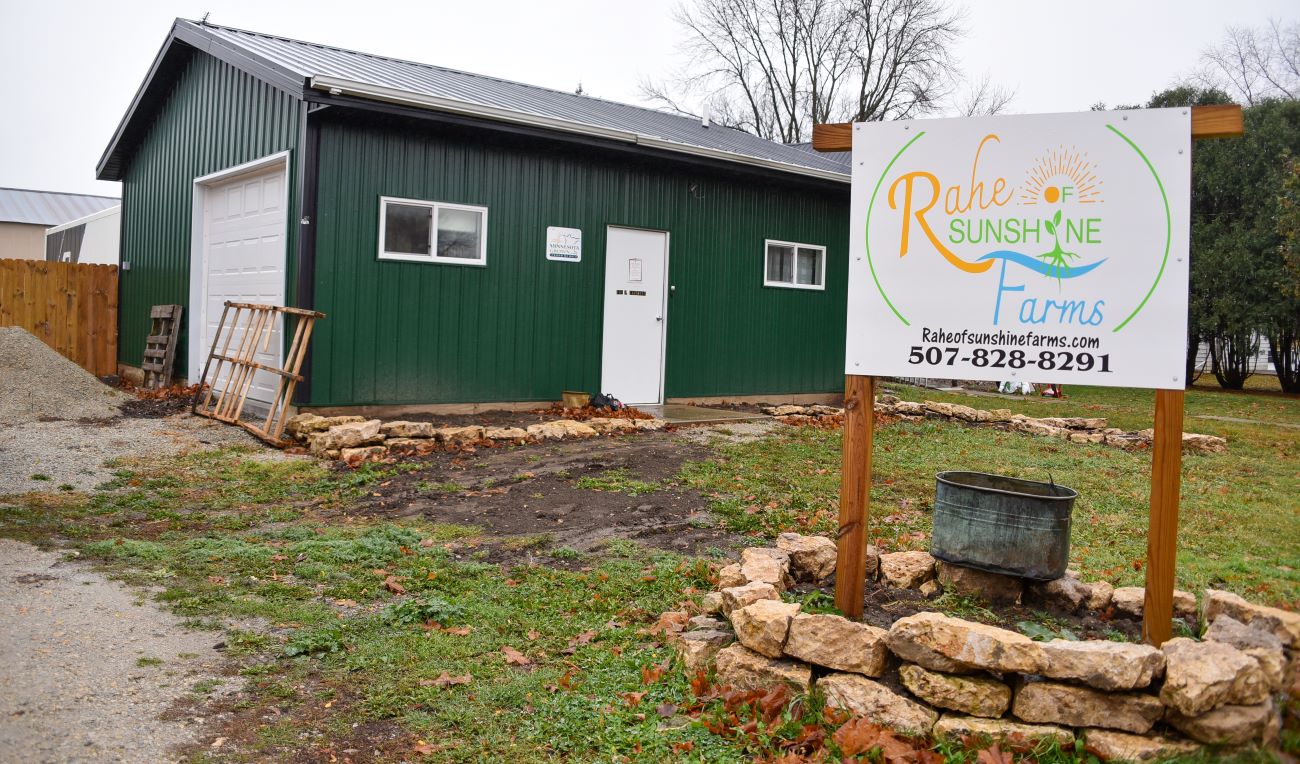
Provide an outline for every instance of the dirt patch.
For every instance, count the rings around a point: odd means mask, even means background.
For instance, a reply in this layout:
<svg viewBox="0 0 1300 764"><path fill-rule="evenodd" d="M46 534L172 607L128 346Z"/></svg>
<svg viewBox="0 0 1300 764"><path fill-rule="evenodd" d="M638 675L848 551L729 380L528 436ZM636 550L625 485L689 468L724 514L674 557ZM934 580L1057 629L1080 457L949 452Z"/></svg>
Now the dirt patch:
<svg viewBox="0 0 1300 764"><path fill-rule="evenodd" d="M0 748L6 761L125 762L158 762L172 759L169 750L194 740L211 713L204 702L194 702L191 713L169 722L159 718L175 701L192 698L192 688L202 680L212 685L205 690L219 697L236 690L241 680L220 677L223 658L214 648L215 634L183 630L179 619L137 599L140 595L75 563L65 563L61 552L47 552L3 538L0 551L0 665L23 669L0 672Z"/></svg>
<svg viewBox="0 0 1300 764"><path fill-rule="evenodd" d="M674 481L685 461L709 459L711 451L674 433L660 432L479 450L471 454L434 453L409 459L420 467L374 487L368 501L348 509L349 514L389 517L419 516L431 521L480 527L492 562L555 562L548 550L565 548L581 552L594 550L613 539L629 539L650 546L694 555L713 547L727 550L741 539L718 528L707 497Z"/></svg>

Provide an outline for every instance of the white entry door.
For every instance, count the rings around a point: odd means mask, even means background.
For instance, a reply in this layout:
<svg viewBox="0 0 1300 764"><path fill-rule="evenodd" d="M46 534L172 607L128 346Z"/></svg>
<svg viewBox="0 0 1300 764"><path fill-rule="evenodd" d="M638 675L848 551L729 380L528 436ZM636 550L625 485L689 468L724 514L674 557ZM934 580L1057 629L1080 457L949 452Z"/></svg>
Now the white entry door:
<svg viewBox="0 0 1300 764"><path fill-rule="evenodd" d="M286 270L286 232L285 165L278 164L269 169L241 173L228 178L217 178L195 187L201 206L202 299L200 315L195 316L201 323L201 333L191 332L191 337L199 337L201 361L191 374L201 373L223 313L225 301L284 305ZM267 338L265 331L260 334L256 360L267 365L280 366L282 353L282 321L278 317ZM270 403L276 394L278 378L274 375L259 370L248 393L249 400ZM248 312L244 311L239 326L245 326ZM228 354L233 354L236 348L232 343ZM228 363L221 377L227 377ZM215 380L218 390L222 381Z"/></svg>
<svg viewBox="0 0 1300 764"><path fill-rule="evenodd" d="M666 319L666 283L668 248L668 236L666 232L610 227L607 233L601 392L608 393L628 404L662 404Z"/></svg>

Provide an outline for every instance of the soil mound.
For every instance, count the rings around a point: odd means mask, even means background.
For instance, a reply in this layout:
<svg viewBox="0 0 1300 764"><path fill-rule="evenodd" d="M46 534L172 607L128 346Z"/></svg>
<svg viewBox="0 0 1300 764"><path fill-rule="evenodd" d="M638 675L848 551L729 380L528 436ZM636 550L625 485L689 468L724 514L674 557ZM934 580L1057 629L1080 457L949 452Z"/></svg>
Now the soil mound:
<svg viewBox="0 0 1300 764"><path fill-rule="evenodd" d="M0 426L13 426L44 420L110 419L121 415L120 407L131 397L107 385L20 327L0 327Z"/></svg>

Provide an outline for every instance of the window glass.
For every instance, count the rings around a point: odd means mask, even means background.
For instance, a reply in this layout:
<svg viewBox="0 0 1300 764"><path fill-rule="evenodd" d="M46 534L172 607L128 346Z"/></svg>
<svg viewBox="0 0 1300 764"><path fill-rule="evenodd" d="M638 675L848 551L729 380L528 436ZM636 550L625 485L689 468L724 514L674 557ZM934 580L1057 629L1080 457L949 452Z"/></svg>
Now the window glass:
<svg viewBox="0 0 1300 764"><path fill-rule="evenodd" d="M799 248L797 264L797 283L803 285L821 285L821 251L807 248Z"/></svg>
<svg viewBox="0 0 1300 764"><path fill-rule="evenodd" d="M482 213L475 211L450 208L439 208L438 215L437 257L443 257L478 260L481 252L480 242L482 222Z"/></svg>
<svg viewBox="0 0 1300 764"><path fill-rule="evenodd" d="M429 255L430 250L432 219L432 209L428 207L402 204L388 202L385 206L384 252L400 254Z"/></svg>
<svg viewBox="0 0 1300 764"><path fill-rule="evenodd" d="M789 283L793 282L793 263L794 247L782 245L769 245L767 255L767 281L772 282Z"/></svg>

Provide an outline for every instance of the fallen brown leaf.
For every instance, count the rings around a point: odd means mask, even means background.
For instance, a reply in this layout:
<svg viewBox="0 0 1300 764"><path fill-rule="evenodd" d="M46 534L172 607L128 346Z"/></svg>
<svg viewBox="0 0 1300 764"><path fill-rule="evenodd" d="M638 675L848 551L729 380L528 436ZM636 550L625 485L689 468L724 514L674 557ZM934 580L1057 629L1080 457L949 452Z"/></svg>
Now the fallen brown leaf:
<svg viewBox="0 0 1300 764"><path fill-rule="evenodd" d="M519 666L527 666L532 664L532 660L511 646L502 646L501 651L505 656L507 664Z"/></svg>
<svg viewBox="0 0 1300 764"><path fill-rule="evenodd" d="M437 678L418 681L420 686L428 686L444 688L449 686L469 684L472 680L472 676L469 673L461 676L451 676L448 671L443 671Z"/></svg>

